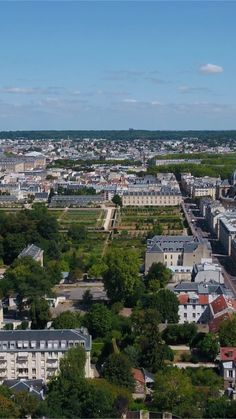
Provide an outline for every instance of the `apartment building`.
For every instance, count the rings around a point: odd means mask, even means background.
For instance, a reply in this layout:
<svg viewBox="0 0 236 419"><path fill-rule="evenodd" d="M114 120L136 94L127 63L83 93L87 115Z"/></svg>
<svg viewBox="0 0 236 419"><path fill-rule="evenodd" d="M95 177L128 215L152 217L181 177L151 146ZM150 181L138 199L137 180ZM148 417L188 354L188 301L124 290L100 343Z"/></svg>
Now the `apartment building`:
<svg viewBox="0 0 236 419"><path fill-rule="evenodd" d="M233 212L229 212L223 216L219 218L219 240L225 251L227 255L231 256L232 240L236 239L236 213L235 211Z"/></svg>
<svg viewBox="0 0 236 419"><path fill-rule="evenodd" d="M59 363L64 354L72 347L81 346L85 349L86 354L85 375L88 378L92 378L92 372L90 363L91 337L86 330L69 329L55 330L0 330L0 383L7 379L41 379L47 381L56 374L59 368Z"/></svg>
<svg viewBox="0 0 236 419"><path fill-rule="evenodd" d="M192 236L185 236L180 235L176 236L155 236L151 239L147 239L147 248L145 256L145 272L147 273L153 263L157 263L160 262L164 264L168 267L177 266L185 266L189 267L196 263L200 263L203 261L212 261L212 251L210 243L204 239L200 240Z"/></svg>
<svg viewBox="0 0 236 419"><path fill-rule="evenodd" d="M151 190L143 191L125 191L122 197L122 204L125 208L125 206L179 206L182 202L182 196L180 192L176 190L163 189L159 191L149 191Z"/></svg>
<svg viewBox="0 0 236 419"><path fill-rule="evenodd" d="M219 178L210 177L206 176L202 177L195 177L189 173L184 173L182 174L181 175L181 185L184 191L192 197L194 198L199 197L209 196L213 199L217 198L216 197L216 187L219 181Z"/></svg>
<svg viewBox="0 0 236 419"><path fill-rule="evenodd" d="M192 323L207 323L207 310L209 302L209 295L200 295L194 292L190 292L188 293L178 295L179 305L178 313L179 317L179 323L182 324L187 322Z"/></svg>
<svg viewBox="0 0 236 419"><path fill-rule="evenodd" d="M222 267L219 265L214 263L204 262L205 263L196 264L193 266L192 275L192 281L195 282L208 282L212 280L221 284L224 284L224 278L222 274Z"/></svg>

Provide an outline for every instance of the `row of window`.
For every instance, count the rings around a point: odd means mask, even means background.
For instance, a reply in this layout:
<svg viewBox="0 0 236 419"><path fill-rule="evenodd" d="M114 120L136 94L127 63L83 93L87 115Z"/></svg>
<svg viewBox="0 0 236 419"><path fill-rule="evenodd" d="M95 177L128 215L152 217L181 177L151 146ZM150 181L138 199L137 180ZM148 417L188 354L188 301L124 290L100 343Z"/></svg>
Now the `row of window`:
<svg viewBox="0 0 236 419"><path fill-rule="evenodd" d="M0 350L5 350L9 349L12 350L17 348L18 349L28 349L26 348L34 349L39 348L41 349L46 348L50 349L65 348L79 345L84 346L84 341L68 341L64 340L60 341L52 341L48 340L50 341L39 341L41 342L33 341L6 341L0 342Z"/></svg>

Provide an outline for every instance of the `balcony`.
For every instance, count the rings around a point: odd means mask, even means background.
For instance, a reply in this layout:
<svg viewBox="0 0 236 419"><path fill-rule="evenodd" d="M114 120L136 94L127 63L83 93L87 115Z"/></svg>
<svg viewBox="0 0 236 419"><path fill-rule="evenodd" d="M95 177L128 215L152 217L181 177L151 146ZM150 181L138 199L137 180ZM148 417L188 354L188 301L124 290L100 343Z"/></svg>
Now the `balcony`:
<svg viewBox="0 0 236 419"><path fill-rule="evenodd" d="M57 369L58 367L58 363L49 363L51 364L47 365L47 368L48 370L53 369Z"/></svg>

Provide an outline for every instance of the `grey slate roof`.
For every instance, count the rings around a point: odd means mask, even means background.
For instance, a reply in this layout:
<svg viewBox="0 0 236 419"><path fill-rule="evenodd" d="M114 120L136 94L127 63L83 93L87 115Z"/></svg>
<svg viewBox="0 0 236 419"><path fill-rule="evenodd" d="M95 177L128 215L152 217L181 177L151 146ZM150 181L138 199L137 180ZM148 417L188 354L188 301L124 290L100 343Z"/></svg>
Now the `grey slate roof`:
<svg viewBox="0 0 236 419"><path fill-rule="evenodd" d="M199 243L199 241L192 236L184 236L180 235L172 236L167 236L157 235L152 238L153 239L148 239L147 242L147 252L162 252L164 251L169 252L167 251L176 252L182 251L189 252L193 252L197 247Z"/></svg>
<svg viewBox="0 0 236 419"><path fill-rule="evenodd" d="M56 330L52 329L45 329L43 330L0 330L0 352L6 352L6 350L21 352L35 351L56 350L63 351L68 350L69 344L68 346L69 341L80 341L84 342L84 346L85 350L90 351L91 349L91 337L88 333L86 329L60 329ZM36 342L35 348L31 346L19 348L18 345L15 350L10 348L10 342L14 342L19 343L19 341L32 343L31 342ZM55 341L59 342L59 347L56 349L51 347L49 348L47 344L48 341ZM40 348L40 341L46 342L45 348ZM66 343L66 347L61 348L60 344L62 341ZM3 349L3 344L7 343L8 345L7 349Z"/></svg>
<svg viewBox="0 0 236 419"><path fill-rule="evenodd" d="M212 294L222 295L233 296L231 291L222 284L220 284L217 282L213 280L212 280L208 282L195 283L197 282L182 282L178 284L174 287L174 292L180 293L181 292L195 292L198 294L203 294L207 295Z"/></svg>
<svg viewBox="0 0 236 419"><path fill-rule="evenodd" d="M10 379L8 380L4 380L3 385L7 387L12 390L12 391L17 393L20 392L25 391L38 398L39 399L44 399L44 395L43 394L45 386L43 380L41 379L34 380L20 379Z"/></svg>

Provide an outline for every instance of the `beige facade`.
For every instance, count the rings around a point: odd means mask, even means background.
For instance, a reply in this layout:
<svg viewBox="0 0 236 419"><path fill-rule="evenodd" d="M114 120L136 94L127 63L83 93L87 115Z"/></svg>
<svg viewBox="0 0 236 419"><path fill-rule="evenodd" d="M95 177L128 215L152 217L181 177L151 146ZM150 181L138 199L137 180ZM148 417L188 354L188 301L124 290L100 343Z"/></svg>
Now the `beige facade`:
<svg viewBox="0 0 236 419"><path fill-rule="evenodd" d="M160 262L168 267L177 266L185 266L187 267L192 266L197 263L201 263L203 261L212 261L212 252L211 247L209 242L204 240L200 242L192 236L156 236L152 239L148 240L146 253L145 256L145 273L147 274L152 264Z"/></svg>
<svg viewBox="0 0 236 419"><path fill-rule="evenodd" d="M122 205L125 206L179 206L182 202L182 196L179 192L166 194L156 191L140 192L136 191L134 192L125 192L122 198Z"/></svg>
<svg viewBox="0 0 236 419"><path fill-rule="evenodd" d="M59 362L69 348L79 346L83 346L86 353L85 376L92 379L92 372L90 362L91 337L82 331L76 330L68 330L28 330L0 331L0 380L1 384L5 379L41 379L47 381L56 374L59 368Z"/></svg>
<svg viewBox="0 0 236 419"><path fill-rule="evenodd" d="M231 248L232 242L236 237L236 213L232 214L227 214L219 219L219 240L225 251L227 255L231 256Z"/></svg>
<svg viewBox="0 0 236 419"><path fill-rule="evenodd" d="M211 199L215 199L216 197L216 186L205 186L201 187L197 186L193 186L192 194L193 198L200 197L208 196L213 198Z"/></svg>

